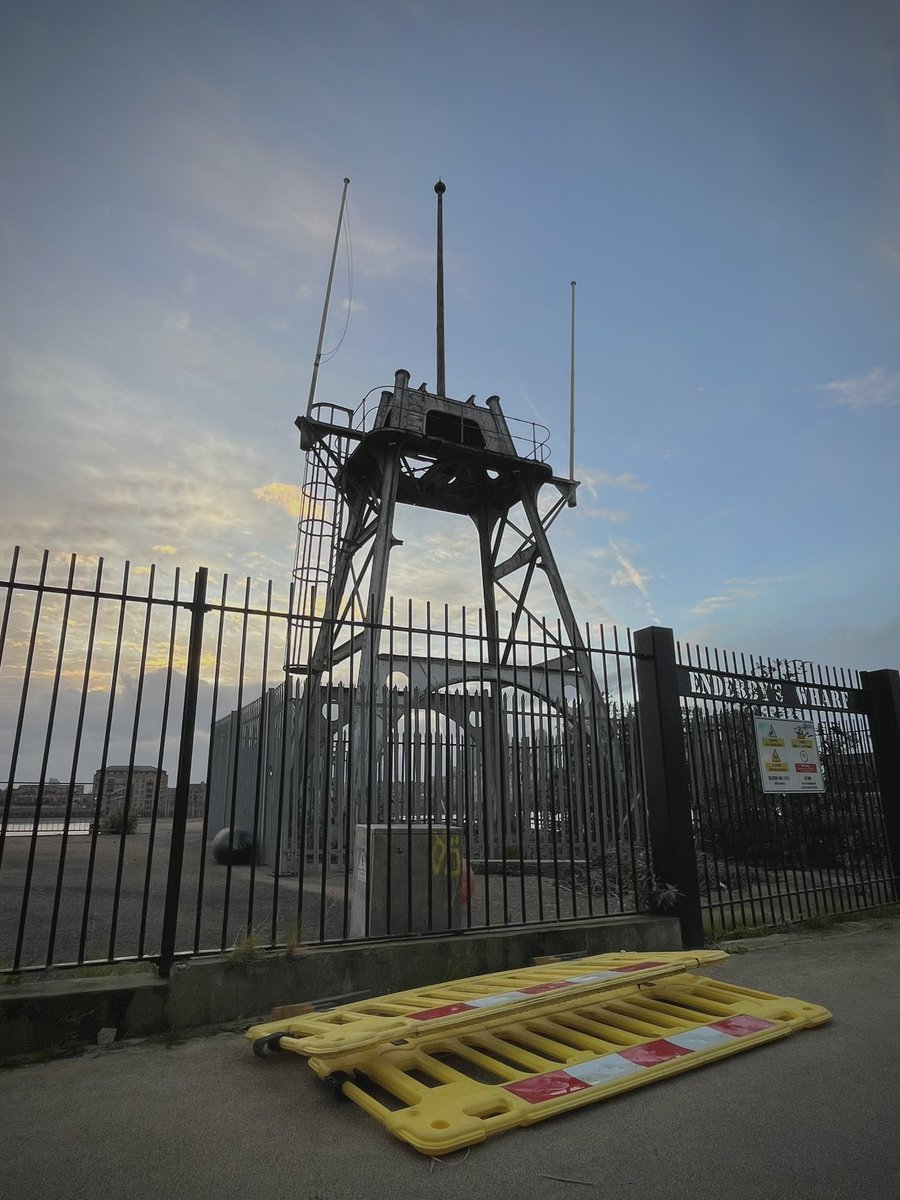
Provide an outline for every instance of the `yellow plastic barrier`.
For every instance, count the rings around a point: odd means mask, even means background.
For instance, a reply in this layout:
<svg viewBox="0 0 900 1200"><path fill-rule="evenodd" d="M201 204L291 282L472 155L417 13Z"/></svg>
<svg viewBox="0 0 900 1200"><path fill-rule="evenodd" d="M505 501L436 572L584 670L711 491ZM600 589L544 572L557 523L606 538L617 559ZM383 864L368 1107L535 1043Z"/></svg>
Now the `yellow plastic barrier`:
<svg viewBox="0 0 900 1200"><path fill-rule="evenodd" d="M388 1044L347 1055L343 1060L310 1058L310 1066L321 1078L329 1080L395 1135L426 1154L439 1155L469 1146L508 1128L527 1125L828 1021L831 1013L820 1006L685 974L655 983L624 987L611 996L545 999L539 1010L481 1014L481 1024L455 1036L435 1033L403 1045Z"/></svg>
<svg viewBox="0 0 900 1200"><path fill-rule="evenodd" d="M413 1039L435 1030L460 1029L479 1022L494 1008L515 1012L541 1002L551 992L577 996L610 990L631 982L648 981L726 959L726 952L694 950L673 952L617 952L574 959L545 962L540 965L436 984L331 1008L328 1012L301 1012L250 1028L246 1034L257 1054L264 1055L267 1050L288 1050L304 1056L324 1057L363 1050L394 1039Z"/></svg>

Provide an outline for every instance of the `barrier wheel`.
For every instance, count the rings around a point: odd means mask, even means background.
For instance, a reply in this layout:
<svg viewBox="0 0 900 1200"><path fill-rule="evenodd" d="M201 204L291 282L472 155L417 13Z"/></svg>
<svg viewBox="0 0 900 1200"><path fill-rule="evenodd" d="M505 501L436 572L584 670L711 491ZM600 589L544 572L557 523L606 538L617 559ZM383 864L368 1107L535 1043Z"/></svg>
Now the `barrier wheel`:
<svg viewBox="0 0 900 1200"><path fill-rule="evenodd" d="M352 1077L346 1073L338 1071L328 1076L323 1080L323 1084L330 1094L338 1098L343 1098L343 1083L352 1081Z"/></svg>
<svg viewBox="0 0 900 1200"><path fill-rule="evenodd" d="M281 1034L275 1034L253 1040L252 1047L253 1053L259 1057L264 1058L271 1052L281 1052Z"/></svg>

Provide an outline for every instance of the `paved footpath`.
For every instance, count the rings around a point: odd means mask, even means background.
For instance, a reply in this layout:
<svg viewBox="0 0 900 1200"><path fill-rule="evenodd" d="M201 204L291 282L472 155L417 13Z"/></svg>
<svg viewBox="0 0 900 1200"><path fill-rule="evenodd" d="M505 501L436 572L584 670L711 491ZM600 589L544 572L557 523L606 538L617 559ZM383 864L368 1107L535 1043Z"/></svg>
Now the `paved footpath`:
<svg viewBox="0 0 900 1200"><path fill-rule="evenodd" d="M357 1200L435 1197L444 1200L601 1197L608 1200L896 1200L900 1195L900 1127L896 1111L900 1084L900 922L860 930L769 941L708 971L722 979L823 1004L835 1014L831 1024L527 1129L513 1131L443 1160L432 1160L397 1142L353 1104L330 1097L309 1070L293 1055L255 1060L245 1039L232 1033L193 1039L171 1047L149 1042L0 1073L1 1193L6 1200L64 1200L134 1198Z"/></svg>

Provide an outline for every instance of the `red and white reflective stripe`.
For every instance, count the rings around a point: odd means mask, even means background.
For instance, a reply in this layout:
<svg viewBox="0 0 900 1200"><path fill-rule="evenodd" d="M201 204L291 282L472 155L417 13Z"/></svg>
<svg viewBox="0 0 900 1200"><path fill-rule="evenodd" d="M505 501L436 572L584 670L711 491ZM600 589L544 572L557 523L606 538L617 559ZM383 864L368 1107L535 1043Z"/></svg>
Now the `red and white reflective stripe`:
<svg viewBox="0 0 900 1200"><path fill-rule="evenodd" d="M774 1027L776 1023L742 1013L711 1024L631 1047L568 1067L505 1085L505 1089L529 1103L539 1103L610 1082L694 1053L714 1049L742 1037Z"/></svg>
<svg viewBox="0 0 900 1200"><path fill-rule="evenodd" d="M506 992L490 994L407 1014L412 1020L427 1021L504 1004L514 1003L530 999L542 994L574 986L613 980L622 975L672 965L659 961L649 960L576 976L560 980L543 982Z"/></svg>

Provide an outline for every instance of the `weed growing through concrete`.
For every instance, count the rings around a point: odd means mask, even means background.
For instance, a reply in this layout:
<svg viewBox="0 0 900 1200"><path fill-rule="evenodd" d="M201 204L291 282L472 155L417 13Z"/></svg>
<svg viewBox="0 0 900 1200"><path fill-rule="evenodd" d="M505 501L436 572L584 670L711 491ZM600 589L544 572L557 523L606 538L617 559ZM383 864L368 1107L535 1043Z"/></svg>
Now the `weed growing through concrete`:
<svg viewBox="0 0 900 1200"><path fill-rule="evenodd" d="M255 930L243 928L237 935L233 946L226 960L227 966L236 968L261 959L266 944L262 935Z"/></svg>
<svg viewBox="0 0 900 1200"><path fill-rule="evenodd" d="M301 925L295 920L288 925L285 935L285 951L286 957L292 958L297 956L300 950L301 934Z"/></svg>
<svg viewBox="0 0 900 1200"><path fill-rule="evenodd" d="M13 972L11 964L8 960L0 959L0 983L4 986L15 986L21 984L24 980L24 974Z"/></svg>

